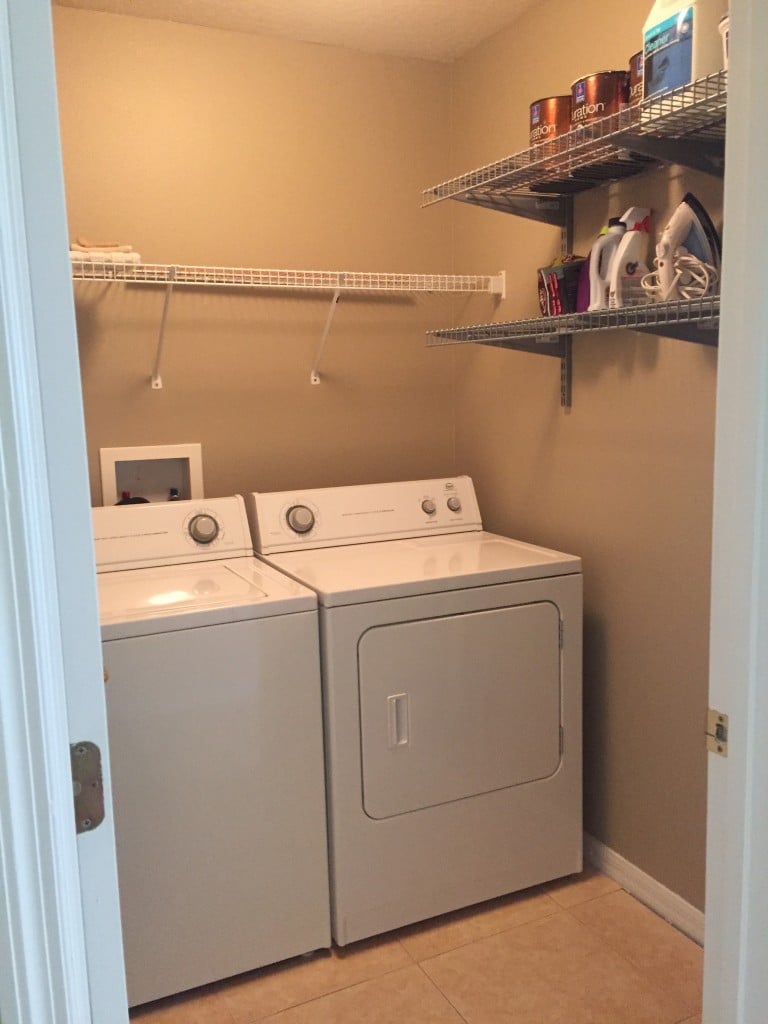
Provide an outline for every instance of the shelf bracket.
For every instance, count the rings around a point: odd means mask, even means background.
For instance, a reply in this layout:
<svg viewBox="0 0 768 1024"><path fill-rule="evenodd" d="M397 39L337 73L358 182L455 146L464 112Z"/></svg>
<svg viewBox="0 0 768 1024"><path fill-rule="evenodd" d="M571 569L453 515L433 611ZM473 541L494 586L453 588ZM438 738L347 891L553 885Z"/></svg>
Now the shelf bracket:
<svg viewBox="0 0 768 1024"><path fill-rule="evenodd" d="M151 379L151 388L157 390L162 389L163 385L160 370L164 346L166 325L169 308L174 285L175 269L172 265L169 269L169 279L167 284L159 331L155 361Z"/></svg>
<svg viewBox="0 0 768 1024"><path fill-rule="evenodd" d="M478 339L475 343L493 347L498 347L510 350L545 355L558 358L560 362L560 403L562 408L570 408L572 404L572 334L557 334L559 335L543 336L537 340L529 339L501 339L497 340L487 339Z"/></svg>
<svg viewBox="0 0 768 1024"><path fill-rule="evenodd" d="M563 228L567 225L572 202L570 196L506 194L502 189L490 190L486 193L477 188L472 191L455 197L458 200L492 210L499 211Z"/></svg>
<svg viewBox="0 0 768 1024"><path fill-rule="evenodd" d="M612 141L624 146L633 152L667 163L674 163L721 178L724 176L725 162L725 144L723 140L661 138L650 135L632 133L632 130L618 133L612 137Z"/></svg>
<svg viewBox="0 0 768 1024"><path fill-rule="evenodd" d="M661 324L651 327L634 326L633 330L659 337L668 337L673 339L706 345L712 347L718 347L718 328L715 324L711 328L702 327L694 323L680 322L676 324Z"/></svg>
<svg viewBox="0 0 768 1024"><path fill-rule="evenodd" d="M333 294L330 306L316 356L310 375L310 381L312 385L316 385L320 384L321 380L319 373L319 367L323 355L326 342L329 335L335 312L340 296L340 289L336 289Z"/></svg>

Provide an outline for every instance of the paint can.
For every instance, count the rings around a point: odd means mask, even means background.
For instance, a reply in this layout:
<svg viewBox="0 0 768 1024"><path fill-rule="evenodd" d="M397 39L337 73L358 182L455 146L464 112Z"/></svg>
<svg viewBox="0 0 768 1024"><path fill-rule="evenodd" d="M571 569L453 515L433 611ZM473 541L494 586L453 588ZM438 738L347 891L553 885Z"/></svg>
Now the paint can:
<svg viewBox="0 0 768 1024"><path fill-rule="evenodd" d="M553 139L569 131L571 127L571 95L561 95L540 99L530 105L530 145L533 146Z"/></svg>
<svg viewBox="0 0 768 1024"><path fill-rule="evenodd" d="M642 101L643 97L643 80L644 58L643 51L639 51L630 58L629 67L629 84L628 101L631 106Z"/></svg>
<svg viewBox="0 0 768 1024"><path fill-rule="evenodd" d="M579 127L599 119L619 112L627 103L629 76L627 71L604 71L579 78L572 84L572 127Z"/></svg>

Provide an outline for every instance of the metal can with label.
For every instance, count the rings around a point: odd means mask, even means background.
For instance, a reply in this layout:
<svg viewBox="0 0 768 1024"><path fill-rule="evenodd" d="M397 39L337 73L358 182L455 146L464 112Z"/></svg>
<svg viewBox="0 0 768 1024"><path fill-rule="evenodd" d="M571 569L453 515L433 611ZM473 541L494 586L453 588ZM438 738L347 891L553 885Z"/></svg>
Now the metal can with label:
<svg viewBox="0 0 768 1024"><path fill-rule="evenodd" d="M629 67L629 84L628 101L631 106L642 101L643 97L644 63L644 58L643 51L639 51L630 58Z"/></svg>
<svg viewBox="0 0 768 1024"><path fill-rule="evenodd" d="M571 127L571 95L561 95L540 99L530 105L530 146L549 141L569 131Z"/></svg>
<svg viewBox="0 0 768 1024"><path fill-rule="evenodd" d="M627 104L629 83L629 75L627 71L604 71L579 78L572 84L572 127L579 127L604 117L617 113Z"/></svg>

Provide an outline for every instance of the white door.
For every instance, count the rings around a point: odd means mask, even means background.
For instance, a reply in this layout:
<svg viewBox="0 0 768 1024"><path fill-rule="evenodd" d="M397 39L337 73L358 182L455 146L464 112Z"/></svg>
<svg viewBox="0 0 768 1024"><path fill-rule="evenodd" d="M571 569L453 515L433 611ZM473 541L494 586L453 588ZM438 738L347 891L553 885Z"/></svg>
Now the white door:
<svg viewBox="0 0 768 1024"><path fill-rule="evenodd" d="M116 1024L127 1020L108 771L106 725L80 389L59 145L49 0L0 0L0 451L0 564L0 875L6 891L0 901L0 1017L5 1024ZM107 818L101 826L76 838L69 760L70 742L92 740L103 752Z"/></svg>
<svg viewBox="0 0 768 1024"><path fill-rule="evenodd" d="M71 297L66 272L64 211L56 121L49 0L0 0L0 244L2 248L0 350L0 484L4 503L0 534L0 713L0 868L8 891L0 902L0 1014L4 1024L119 1024L125 1017L110 808L106 824L75 842L70 833L71 795L62 781L69 739L92 738L106 749L83 440ZM768 999L768 901L764 865L768 864L766 805L765 759L757 739L768 733L766 621L768 566L765 554L768 438L763 410L768 409L768 305L763 252L768 226L764 183L768 144L763 104L768 96L768 68L763 51L768 32L768 6L761 0L732 0L731 110L726 208L727 273L721 334L712 641L712 703L731 713L731 752L727 761L711 758L704 1024L762 1024ZM83 878L82 917L73 909L80 896L69 869L78 854ZM82 1007L89 995L92 1017Z"/></svg>
<svg viewBox="0 0 768 1024"><path fill-rule="evenodd" d="M764 105L768 97L768 68L763 50L768 34L768 4L763 0L732 0L724 246L725 256L718 372L710 684L710 706L729 715L729 757L709 756L709 770L704 1024L762 1024L766 1019L768 1000L768 777L764 738L768 733L768 403L768 290L765 275L765 242L768 237L768 200L764 186L768 164L768 132Z"/></svg>

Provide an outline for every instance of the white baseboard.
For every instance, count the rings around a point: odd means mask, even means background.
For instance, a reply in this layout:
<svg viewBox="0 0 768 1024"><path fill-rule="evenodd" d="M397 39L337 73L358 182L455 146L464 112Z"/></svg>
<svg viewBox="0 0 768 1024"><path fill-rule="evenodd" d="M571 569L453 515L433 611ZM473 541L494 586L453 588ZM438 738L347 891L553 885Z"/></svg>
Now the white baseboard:
<svg viewBox="0 0 768 1024"><path fill-rule="evenodd" d="M618 883L632 895L700 945L704 943L704 913L667 888L620 855L593 837L584 833L584 856L586 860Z"/></svg>

